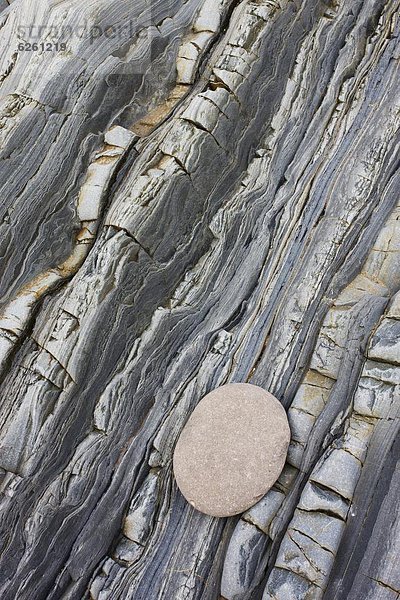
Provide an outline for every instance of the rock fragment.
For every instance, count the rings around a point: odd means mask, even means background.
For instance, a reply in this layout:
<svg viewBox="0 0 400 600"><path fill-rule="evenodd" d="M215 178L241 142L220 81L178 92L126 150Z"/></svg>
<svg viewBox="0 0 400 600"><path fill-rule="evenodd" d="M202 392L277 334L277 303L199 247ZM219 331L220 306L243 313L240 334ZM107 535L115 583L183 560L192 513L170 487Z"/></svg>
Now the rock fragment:
<svg viewBox="0 0 400 600"><path fill-rule="evenodd" d="M241 383L224 385L210 393L202 399L192 414L181 434L174 453L174 471L178 486L185 497L197 510L213 516L228 516L238 514L246 510L260 500L276 481L283 468L290 439L290 430L284 409L276 398L261 388L253 385Z"/></svg>

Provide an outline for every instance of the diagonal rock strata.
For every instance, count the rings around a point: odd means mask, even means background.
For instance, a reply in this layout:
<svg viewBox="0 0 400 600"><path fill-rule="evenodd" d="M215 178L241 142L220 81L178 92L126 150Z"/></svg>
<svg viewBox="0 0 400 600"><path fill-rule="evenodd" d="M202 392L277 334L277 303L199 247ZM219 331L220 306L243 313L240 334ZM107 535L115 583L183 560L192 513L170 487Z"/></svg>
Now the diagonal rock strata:
<svg viewBox="0 0 400 600"><path fill-rule="evenodd" d="M0 63L2 185L0 259L2 378L0 384L0 596L5 599L108 598L240 599L283 598L373 598L379 588L397 595L398 572L394 559L398 516L395 510L398 391L399 190L398 1L373 0L338 2L299 0L152 2L150 13L140 1L40 4L36 16L48 24L77 23L81 17L109 24L136 18L143 35L126 32L122 38L70 39L69 52L43 55L18 52L17 28L34 16L32 3L20 0L1 10L3 55ZM287 464L273 490L239 519L214 519L195 512L179 495L172 477L171 458L178 435L200 398L219 385L244 380L271 390L287 409L293 432Z"/></svg>

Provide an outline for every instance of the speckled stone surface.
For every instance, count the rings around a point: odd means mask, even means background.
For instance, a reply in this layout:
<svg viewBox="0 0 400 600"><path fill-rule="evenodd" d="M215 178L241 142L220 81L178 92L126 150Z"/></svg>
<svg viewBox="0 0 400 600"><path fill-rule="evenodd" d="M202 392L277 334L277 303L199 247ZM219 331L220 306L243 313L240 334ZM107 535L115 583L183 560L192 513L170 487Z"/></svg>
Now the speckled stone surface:
<svg viewBox="0 0 400 600"><path fill-rule="evenodd" d="M290 438L290 429L284 408L275 397L260 387L245 383L224 385L211 392L202 399L193 412L182 432L175 449L173 461L174 473L179 489L190 504L203 513L219 517L235 515L244 511L256 503L272 486L281 472L284 465Z"/></svg>

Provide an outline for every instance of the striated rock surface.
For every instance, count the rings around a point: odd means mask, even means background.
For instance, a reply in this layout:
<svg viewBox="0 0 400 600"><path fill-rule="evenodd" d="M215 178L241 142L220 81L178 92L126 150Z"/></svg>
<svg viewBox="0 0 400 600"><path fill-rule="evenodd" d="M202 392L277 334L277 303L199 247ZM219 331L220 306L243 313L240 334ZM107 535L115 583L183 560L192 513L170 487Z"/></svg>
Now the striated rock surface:
<svg viewBox="0 0 400 600"><path fill-rule="evenodd" d="M0 2L0 597L4 600L107 599L186 600L396 600L400 596L398 495L400 348L400 185L399 0L117 0L38 2ZM237 518L220 519L198 513L180 496L172 475L172 456L178 437L199 399L220 385L248 382L271 391L286 409L292 433L287 462L275 486L252 508Z"/></svg>

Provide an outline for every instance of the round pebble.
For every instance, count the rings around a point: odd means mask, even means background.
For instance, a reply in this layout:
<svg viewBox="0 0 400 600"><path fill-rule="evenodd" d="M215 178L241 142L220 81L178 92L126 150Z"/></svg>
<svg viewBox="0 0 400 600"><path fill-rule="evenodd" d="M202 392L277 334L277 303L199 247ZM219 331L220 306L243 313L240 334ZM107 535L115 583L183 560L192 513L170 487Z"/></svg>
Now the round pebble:
<svg viewBox="0 0 400 600"><path fill-rule="evenodd" d="M286 413L280 402L271 394L260 387L245 383L223 385L204 397L193 411L178 440L173 457L173 468L177 484L184 497L197 510L212 516L224 517L242 513L259 501L273 485L283 469L290 439L290 431Z"/></svg>

